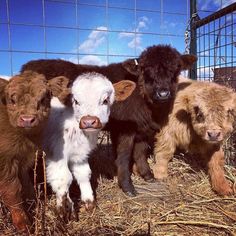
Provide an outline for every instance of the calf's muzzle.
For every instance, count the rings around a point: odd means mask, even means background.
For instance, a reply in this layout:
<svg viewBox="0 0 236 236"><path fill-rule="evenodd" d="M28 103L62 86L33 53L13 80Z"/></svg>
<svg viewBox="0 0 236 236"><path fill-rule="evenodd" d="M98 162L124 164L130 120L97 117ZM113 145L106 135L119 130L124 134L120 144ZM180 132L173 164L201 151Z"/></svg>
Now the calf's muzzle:
<svg viewBox="0 0 236 236"><path fill-rule="evenodd" d="M157 90L155 94L155 99L158 100L164 101L169 99L171 96L171 94L169 90L167 89L163 89L161 90Z"/></svg>
<svg viewBox="0 0 236 236"><path fill-rule="evenodd" d="M35 115L20 115L18 119L18 125L19 127L30 128L35 126L36 124L37 126L37 120Z"/></svg>
<svg viewBox="0 0 236 236"><path fill-rule="evenodd" d="M102 127L102 125L99 118L95 116L91 116L87 115L89 116L83 116L80 120L80 121L79 125L80 129L101 129Z"/></svg>

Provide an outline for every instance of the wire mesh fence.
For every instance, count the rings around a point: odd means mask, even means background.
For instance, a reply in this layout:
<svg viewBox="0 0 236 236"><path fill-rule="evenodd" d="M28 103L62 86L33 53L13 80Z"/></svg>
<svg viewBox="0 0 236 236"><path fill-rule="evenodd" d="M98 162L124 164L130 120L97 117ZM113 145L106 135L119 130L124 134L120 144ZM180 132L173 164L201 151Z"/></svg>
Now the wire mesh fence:
<svg viewBox="0 0 236 236"><path fill-rule="evenodd" d="M15 1L11 0L0 0L0 33L1 37L0 50L0 62L2 66L0 74L6 74L10 75L18 73L21 65L32 59L45 58L59 58L69 60L77 63L96 64L101 65L124 60L124 59L137 56L145 47L159 43L178 44L180 52L184 52L184 32L189 13L188 12L188 1L177 0L176 5L174 10L170 8L171 0L132 0L126 1L104 0L19 0ZM178 21L178 30L172 30L175 21ZM178 3L182 6L178 8Z"/></svg>
<svg viewBox="0 0 236 236"><path fill-rule="evenodd" d="M202 19L200 19L194 22L193 27L196 32L196 41L198 61L196 75L197 73L197 79L201 80L205 80L214 81L220 83L226 84L230 86L236 87L236 11L236 3L234 3Z"/></svg>

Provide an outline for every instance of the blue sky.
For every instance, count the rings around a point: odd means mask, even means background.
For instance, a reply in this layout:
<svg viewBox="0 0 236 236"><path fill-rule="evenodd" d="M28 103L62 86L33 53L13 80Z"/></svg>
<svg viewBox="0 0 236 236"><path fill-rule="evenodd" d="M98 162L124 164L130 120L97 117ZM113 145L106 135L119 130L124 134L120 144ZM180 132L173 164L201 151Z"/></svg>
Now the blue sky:
<svg viewBox="0 0 236 236"><path fill-rule="evenodd" d="M184 34L189 16L189 0L108 0L108 6L106 7L106 0L7 0L0 0L0 75L11 75L19 72L21 65L32 59L47 58L59 58L69 60L78 63L85 63L101 65L114 62L118 62L128 58L137 56L147 47L158 43L170 44L183 53L185 48L184 39ZM215 11L235 1L236 0L198 0L198 5L199 15L203 17L210 13L205 10ZM9 18L10 24L8 24L7 4L9 11ZM137 10L134 11L135 6Z"/></svg>

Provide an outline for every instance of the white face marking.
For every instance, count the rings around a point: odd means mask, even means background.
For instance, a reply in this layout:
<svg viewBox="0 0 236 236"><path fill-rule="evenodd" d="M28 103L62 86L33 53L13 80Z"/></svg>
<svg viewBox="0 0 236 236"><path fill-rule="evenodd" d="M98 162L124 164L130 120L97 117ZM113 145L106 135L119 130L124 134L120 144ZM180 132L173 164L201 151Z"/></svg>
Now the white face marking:
<svg viewBox="0 0 236 236"><path fill-rule="evenodd" d="M99 118L103 126L107 123L110 113L110 108L114 101L115 92L111 82L104 76L100 74L94 73L88 73L80 76L75 80L72 86L72 105L74 110L74 114L78 123L83 116L95 116Z"/></svg>

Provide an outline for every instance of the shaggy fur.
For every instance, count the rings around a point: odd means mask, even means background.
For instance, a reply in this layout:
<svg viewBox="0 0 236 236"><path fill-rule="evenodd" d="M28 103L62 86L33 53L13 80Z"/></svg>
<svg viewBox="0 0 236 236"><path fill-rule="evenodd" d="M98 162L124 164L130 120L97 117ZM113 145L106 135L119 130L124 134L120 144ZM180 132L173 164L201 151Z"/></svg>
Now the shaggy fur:
<svg viewBox="0 0 236 236"><path fill-rule="evenodd" d="M168 118L168 122L167 123L156 136L156 140L154 153L156 162L154 169L155 178L159 179L163 179L167 177L167 166L169 161L172 157L177 148L190 152L197 158L201 158L204 162L211 180L212 187L219 195L228 195L233 192L231 187L224 175L224 154L222 150L222 142L229 133L233 131L233 127L236 113L235 107L236 101L236 95L232 89L214 83L191 81L192 80L181 79L179 85L179 89L175 99L173 109Z"/></svg>
<svg viewBox="0 0 236 236"><path fill-rule="evenodd" d="M132 59L123 62L101 67L96 66L82 65L77 65L77 75L84 71L95 71L108 77L112 83L122 80L127 79L138 82L138 85L133 94L125 101L114 104L111 111L110 121L107 127L111 132L112 141L114 145L114 149L116 157L116 163L118 171L118 182L123 191L129 195L135 195L135 190L131 180L131 175L130 166L133 159L136 162L141 176L146 180L153 180L153 175L146 160L148 153L149 143L153 143L153 138L155 133L159 127L158 123L162 120L159 115L159 110L164 116L169 112L169 108L174 96L176 88L177 78L181 71L191 67L192 64L196 61L196 57L191 55L182 55L173 48L169 46L162 45L158 45L147 48L137 59L138 64ZM60 64L62 69L68 62L53 60L40 60L30 62L23 66L21 70L30 69L45 74L48 79L53 75L61 73ZM50 66L55 63L52 70L50 75ZM71 63L71 70L74 70L74 64ZM74 75L69 78L73 81ZM69 75L69 67L67 72Z"/></svg>
<svg viewBox="0 0 236 236"><path fill-rule="evenodd" d="M74 177L79 185L81 192L81 200L84 202L87 209L91 209L95 206L94 197L90 182L91 171L88 162L88 157L92 150L96 147L98 134L108 121L110 113L110 108L115 99L115 91L110 81L103 75L96 73L87 73L77 77L73 84L71 89L72 97L72 107L66 107L52 99L52 109L44 137L44 146L47 156L47 179L56 195L57 201L57 205L60 215L61 213L67 222L67 216L70 216L73 209L73 203L69 196L69 188ZM131 94L135 87L135 83L130 81L122 81L114 85L116 92L116 100L124 100ZM94 93L86 94L91 89ZM67 206L66 210L63 206Z"/></svg>
<svg viewBox="0 0 236 236"><path fill-rule="evenodd" d="M33 188L28 175L28 169L32 166L36 150L39 149L41 135L41 131L49 114L51 94L55 95L59 95L63 88L62 84L67 84L69 80L64 77L57 77L48 82L43 75L40 75L34 72L27 71L19 75L15 76L8 81L5 81L4 87L2 82L2 89L0 109L0 196L2 201L9 209L11 213L13 223L18 230L26 230L30 222L23 205L26 198L33 198ZM65 86L64 90L68 90Z"/></svg>

